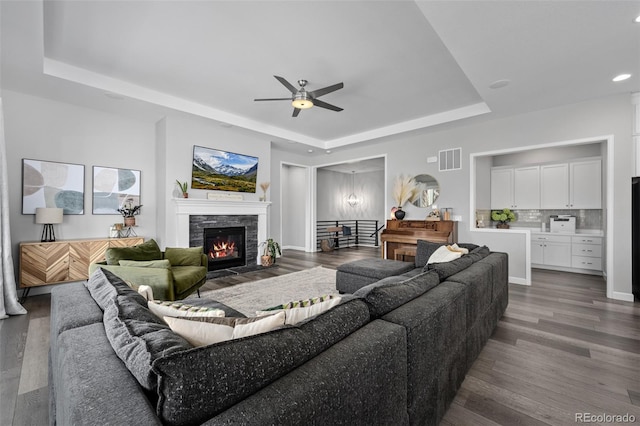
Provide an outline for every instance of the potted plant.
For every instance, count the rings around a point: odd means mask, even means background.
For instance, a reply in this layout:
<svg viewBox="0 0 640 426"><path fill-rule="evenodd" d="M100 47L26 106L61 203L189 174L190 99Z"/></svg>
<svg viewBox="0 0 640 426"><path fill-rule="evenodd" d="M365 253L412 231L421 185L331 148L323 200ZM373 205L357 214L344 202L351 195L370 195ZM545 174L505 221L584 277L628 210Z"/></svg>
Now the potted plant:
<svg viewBox="0 0 640 426"><path fill-rule="evenodd" d="M123 216L124 220L124 225L129 227L131 226L135 226L135 215L139 214L141 209L142 205L133 206L133 198L127 198L125 202L121 208L116 210Z"/></svg>
<svg viewBox="0 0 640 426"><path fill-rule="evenodd" d="M186 180L184 183L183 183L178 180L176 180L176 182L180 189L182 193L183 198L188 198L188 184Z"/></svg>
<svg viewBox="0 0 640 426"><path fill-rule="evenodd" d="M415 201L419 195L419 188L413 177L400 175L396 178L393 190L393 196L396 203L396 209L393 213L394 217L399 220L403 219L406 213L401 209L405 203Z"/></svg>
<svg viewBox="0 0 640 426"><path fill-rule="evenodd" d="M277 255L282 255L281 250L279 244L271 238L266 241L260 244L265 246L263 254L261 257L261 262L262 266L268 267L275 263Z"/></svg>
<svg viewBox="0 0 640 426"><path fill-rule="evenodd" d="M491 212L491 220L499 222L496 227L500 229L509 229L509 222L514 221L516 218L514 213L508 208L505 208L501 210L495 210Z"/></svg>

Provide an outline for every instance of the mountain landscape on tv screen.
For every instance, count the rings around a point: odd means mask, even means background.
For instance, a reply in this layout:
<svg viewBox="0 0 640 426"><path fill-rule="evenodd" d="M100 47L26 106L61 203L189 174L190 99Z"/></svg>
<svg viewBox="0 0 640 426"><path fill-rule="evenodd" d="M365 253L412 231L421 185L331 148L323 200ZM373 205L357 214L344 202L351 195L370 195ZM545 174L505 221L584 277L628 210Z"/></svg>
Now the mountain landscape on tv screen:
<svg viewBox="0 0 640 426"><path fill-rule="evenodd" d="M195 146L192 167L192 183L191 187L195 189L205 189L238 192L256 192L256 187L258 164L258 158L229 152Z"/></svg>

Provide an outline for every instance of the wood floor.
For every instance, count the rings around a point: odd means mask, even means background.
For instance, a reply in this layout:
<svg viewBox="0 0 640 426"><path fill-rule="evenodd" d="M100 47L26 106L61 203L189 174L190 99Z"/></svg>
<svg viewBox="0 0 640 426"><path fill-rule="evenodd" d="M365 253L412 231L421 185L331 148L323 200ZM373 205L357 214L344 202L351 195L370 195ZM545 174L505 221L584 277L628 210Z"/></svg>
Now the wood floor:
<svg viewBox="0 0 640 426"><path fill-rule="evenodd" d="M468 374L454 401L442 421L442 425L576 425L576 415L609 416L630 414L640 423L640 303L619 302L605 298L605 283L601 277L539 270L534 270L532 287L510 285L510 301L505 315ZM0 425L44 425L48 423L47 361L50 299L48 295L29 297L24 305L30 313L0 321ZM286 250L277 267L230 277L220 278L208 283L204 289L214 289L298 271L320 265L331 268L352 260L378 256L378 250L369 248L351 248L329 253L307 253ZM622 424L614 419L595 419L594 424Z"/></svg>

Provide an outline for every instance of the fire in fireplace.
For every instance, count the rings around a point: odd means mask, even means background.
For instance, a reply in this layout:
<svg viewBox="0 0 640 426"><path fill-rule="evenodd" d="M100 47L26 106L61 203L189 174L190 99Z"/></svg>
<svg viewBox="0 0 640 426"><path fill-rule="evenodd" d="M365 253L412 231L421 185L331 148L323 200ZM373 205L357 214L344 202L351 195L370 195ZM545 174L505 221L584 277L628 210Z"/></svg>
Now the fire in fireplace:
<svg viewBox="0 0 640 426"><path fill-rule="evenodd" d="M217 228L204 228L204 243L203 249L208 258L208 270L210 271L232 267L246 265L246 254L245 250L246 238L246 227L219 227Z"/></svg>

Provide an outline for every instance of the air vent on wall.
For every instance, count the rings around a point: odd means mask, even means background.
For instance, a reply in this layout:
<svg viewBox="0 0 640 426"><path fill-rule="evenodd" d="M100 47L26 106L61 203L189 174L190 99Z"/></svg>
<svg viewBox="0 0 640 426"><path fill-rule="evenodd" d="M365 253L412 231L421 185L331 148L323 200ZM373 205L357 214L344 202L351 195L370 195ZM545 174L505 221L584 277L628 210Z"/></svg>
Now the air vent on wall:
<svg viewBox="0 0 640 426"><path fill-rule="evenodd" d="M439 151L439 171L461 170L461 148L454 148L456 149L443 150Z"/></svg>

